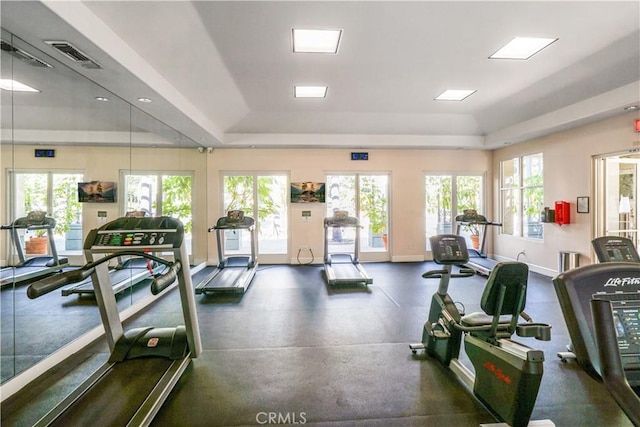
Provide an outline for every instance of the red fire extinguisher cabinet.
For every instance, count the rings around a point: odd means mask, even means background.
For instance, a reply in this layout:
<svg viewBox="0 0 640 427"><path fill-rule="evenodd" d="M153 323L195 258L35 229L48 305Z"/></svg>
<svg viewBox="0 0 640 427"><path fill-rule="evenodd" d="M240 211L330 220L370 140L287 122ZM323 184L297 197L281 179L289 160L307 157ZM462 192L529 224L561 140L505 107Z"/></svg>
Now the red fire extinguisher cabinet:
<svg viewBox="0 0 640 427"><path fill-rule="evenodd" d="M559 225L570 224L570 203L563 201L555 201L555 223Z"/></svg>

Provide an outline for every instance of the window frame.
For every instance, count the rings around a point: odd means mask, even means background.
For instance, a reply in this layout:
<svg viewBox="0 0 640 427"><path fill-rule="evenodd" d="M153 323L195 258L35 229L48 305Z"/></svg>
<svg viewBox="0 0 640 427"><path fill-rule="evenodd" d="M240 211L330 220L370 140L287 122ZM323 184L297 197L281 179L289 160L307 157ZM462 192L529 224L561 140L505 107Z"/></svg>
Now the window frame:
<svg viewBox="0 0 640 427"><path fill-rule="evenodd" d="M503 225L500 228L500 234L540 241L544 240L544 228L542 224L540 216L544 205L544 154L540 152L500 160L500 179L499 183L500 189L500 217ZM536 191L537 188L541 191L535 196L539 201L539 209L531 214L525 213L529 209L526 205L529 199L526 193L531 193ZM514 221L512 222L506 220L509 214L506 212L505 205L509 199L507 193L513 194L512 199L516 201L516 211L513 215ZM538 167L540 170L538 174L530 174L524 169L528 159L532 159L537 157L541 158ZM505 171L507 163L514 163L515 172L509 176L516 178L513 183L506 185L507 177ZM540 176L540 182L533 185L526 183L526 178ZM540 219L536 222L532 222L528 220L535 215ZM504 230L511 226L506 224L512 224L512 230L509 232ZM535 228L536 233L532 235L528 230Z"/></svg>

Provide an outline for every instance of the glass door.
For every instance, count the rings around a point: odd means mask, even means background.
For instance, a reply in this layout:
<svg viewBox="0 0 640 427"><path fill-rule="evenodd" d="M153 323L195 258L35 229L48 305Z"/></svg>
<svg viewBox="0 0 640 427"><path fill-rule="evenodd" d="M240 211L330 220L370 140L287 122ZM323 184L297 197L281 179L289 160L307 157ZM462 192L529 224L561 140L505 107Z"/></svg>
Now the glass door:
<svg viewBox="0 0 640 427"><path fill-rule="evenodd" d="M426 232L425 239L425 248L427 252L431 251L429 239L433 235L456 233L455 216L459 215L466 209L474 209L480 214L484 214L484 176L467 174L427 174L425 178L425 228ZM479 236L482 231L477 227L469 226L460 231L468 240L469 247L479 248Z"/></svg>
<svg viewBox="0 0 640 427"><path fill-rule="evenodd" d="M193 179L191 173L186 172L173 174L149 172L133 172L125 171L123 177L125 198L123 208L123 214L134 212L139 212L147 216L169 216L179 219L184 226L187 251L191 256L193 243L192 228L193 223L192 212L192 195Z"/></svg>
<svg viewBox="0 0 640 427"><path fill-rule="evenodd" d="M257 233L257 248L261 263L274 263L287 262L288 256L288 176L284 174L278 174L256 173L256 174L223 175L223 215L232 210L241 210L256 221ZM224 240L225 256L250 253L250 234L241 230L227 230L224 234Z"/></svg>
<svg viewBox="0 0 640 427"><path fill-rule="evenodd" d="M79 172L15 171L11 175L15 195L12 210L12 218L24 217L31 211L44 211L56 220L56 226L54 230L54 237L56 249L59 255L82 255L82 206L78 199L78 183L83 181L83 173ZM26 231L21 237L24 249L29 240L40 237L38 231ZM27 254L30 255L31 249L27 248Z"/></svg>
<svg viewBox="0 0 640 427"><path fill-rule="evenodd" d="M375 174L327 174L326 183L328 191L326 217L332 216L337 211L347 211L350 215L358 218L361 226L360 237L360 253L366 261L388 261L389 249L389 175L385 173ZM355 230L351 228L333 228L333 235L329 237L329 252L353 253L354 249Z"/></svg>
<svg viewBox="0 0 640 427"><path fill-rule="evenodd" d="M603 236L620 236L630 238L638 246L638 223L637 219L638 205L638 165L640 161L640 156L636 154L629 154L625 153L603 156L595 159L596 181L595 207L596 229L596 237Z"/></svg>

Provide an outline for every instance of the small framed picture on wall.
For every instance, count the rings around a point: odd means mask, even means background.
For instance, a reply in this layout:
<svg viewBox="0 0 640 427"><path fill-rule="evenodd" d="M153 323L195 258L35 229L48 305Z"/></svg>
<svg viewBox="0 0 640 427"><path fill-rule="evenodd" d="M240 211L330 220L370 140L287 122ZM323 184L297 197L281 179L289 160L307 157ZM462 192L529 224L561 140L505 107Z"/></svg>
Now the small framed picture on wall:
<svg viewBox="0 0 640 427"><path fill-rule="evenodd" d="M589 197L585 196L581 196L583 197L577 197L577 213L589 213Z"/></svg>

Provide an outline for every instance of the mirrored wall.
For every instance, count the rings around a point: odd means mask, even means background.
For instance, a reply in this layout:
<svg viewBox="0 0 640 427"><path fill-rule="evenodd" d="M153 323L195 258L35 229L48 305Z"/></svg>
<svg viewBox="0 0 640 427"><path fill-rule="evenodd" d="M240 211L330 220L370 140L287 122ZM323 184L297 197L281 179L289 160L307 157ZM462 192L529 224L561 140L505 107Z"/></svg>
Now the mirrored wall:
<svg viewBox="0 0 640 427"><path fill-rule="evenodd" d="M3 274L1 297L1 381L5 383L101 324L95 299L90 289L62 288L36 299L28 299L26 292L29 282L38 278L37 274L23 274L30 259L45 259L56 271L82 265L85 261L82 244L88 231L132 211L138 211L150 216L165 215L178 217L186 226L191 263L206 259L206 155L198 144L144 112L144 106L134 106L89 79L49 54L46 46L33 46L3 29L1 59L2 88L1 99L0 191L3 202L0 209L1 231L0 258ZM123 282L128 282L117 295L119 307L123 310L151 296L148 286L150 273L148 264L136 269L136 259L113 260L111 267L125 271ZM10 226L33 211L43 211L56 222L50 230L22 229L13 233ZM45 240L44 248L37 248L36 241L47 233L52 233L53 240Z"/></svg>

